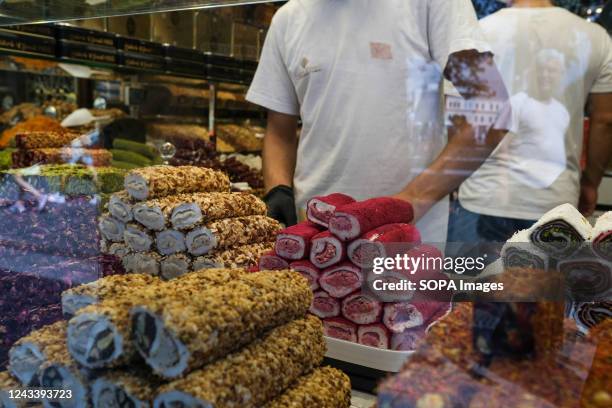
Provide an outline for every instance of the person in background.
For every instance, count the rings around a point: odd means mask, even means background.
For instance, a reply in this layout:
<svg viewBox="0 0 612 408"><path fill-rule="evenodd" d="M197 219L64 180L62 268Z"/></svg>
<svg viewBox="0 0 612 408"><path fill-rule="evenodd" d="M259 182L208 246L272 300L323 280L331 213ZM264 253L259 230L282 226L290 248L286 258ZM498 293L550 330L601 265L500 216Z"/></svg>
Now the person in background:
<svg viewBox="0 0 612 408"><path fill-rule="evenodd" d="M511 112L500 115L510 122L509 133L480 168L462 184L450 218L449 242L504 242L519 230L528 228L546 212L563 203L574 204L588 217L596 208L598 187L612 154L612 41L604 29L552 4L549 0L515 0L511 8L503 9L481 20L481 26L491 46L510 97ZM585 107L587 105L591 123L588 139L586 167L582 171L580 160L583 147L583 126ZM466 103L451 86L447 86L447 106L456 107ZM487 116L483 111L477 117Z"/></svg>
<svg viewBox="0 0 612 408"><path fill-rule="evenodd" d="M441 101L441 82L443 75L466 89L503 84L495 67L487 44L483 41L473 7L469 0L389 0L382 2L363 0L291 0L276 13L266 38L258 68L246 99L268 109L268 120L263 152L263 171L270 215L289 225L297 221L296 208L302 213L309 198L336 192L346 193L357 199L391 195L412 202L424 241L445 242L448 220L448 194L481 164L499 141L492 137L483 149L475 149L471 129L465 124L451 143L447 143ZM299 117L303 125L299 142L296 133ZM508 95L501 89L494 96L504 101ZM464 66L471 66L478 75L465 74ZM473 160L462 160L470 154ZM489 76L486 81L478 76Z"/></svg>

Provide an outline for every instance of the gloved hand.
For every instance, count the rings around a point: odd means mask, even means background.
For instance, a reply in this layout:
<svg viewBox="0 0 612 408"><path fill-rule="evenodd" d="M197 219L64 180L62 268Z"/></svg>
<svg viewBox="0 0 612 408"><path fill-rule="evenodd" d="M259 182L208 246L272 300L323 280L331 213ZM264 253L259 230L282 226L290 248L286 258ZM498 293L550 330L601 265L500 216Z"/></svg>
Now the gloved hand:
<svg viewBox="0 0 612 408"><path fill-rule="evenodd" d="M265 195L264 200L268 208L268 216L275 219L288 227L297 224L297 215L295 207L295 202L292 188L285 185L278 185L272 189Z"/></svg>

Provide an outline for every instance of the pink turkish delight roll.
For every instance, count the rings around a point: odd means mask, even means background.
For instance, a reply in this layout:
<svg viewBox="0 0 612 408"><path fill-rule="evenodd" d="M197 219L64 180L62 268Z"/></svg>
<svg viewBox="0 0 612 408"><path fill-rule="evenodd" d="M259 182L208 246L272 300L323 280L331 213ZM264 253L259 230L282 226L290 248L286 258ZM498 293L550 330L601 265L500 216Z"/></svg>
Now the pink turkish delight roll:
<svg viewBox="0 0 612 408"><path fill-rule="evenodd" d="M314 293L313 299L309 312L322 319L333 317L336 317L340 315L340 301L337 299L332 297L324 291L321 290Z"/></svg>
<svg viewBox="0 0 612 408"><path fill-rule="evenodd" d="M320 273L319 269L315 266L308 260L302 260L300 261L295 261L290 264L290 268L298 272L304 276L308 280L310 287L313 292L319 288L319 277Z"/></svg>
<svg viewBox="0 0 612 408"><path fill-rule="evenodd" d="M289 263L285 260L280 257L273 251L269 251L261 256L259 260L258 267L259 265L259 270L280 270L289 269Z"/></svg>
<svg viewBox="0 0 612 408"><path fill-rule="evenodd" d="M333 297L338 298L343 298L361 287L364 281L364 277L363 273L359 268L347 261L340 264L333 266L322 271L321 277L319 279L319 286Z"/></svg>
<svg viewBox="0 0 612 408"><path fill-rule="evenodd" d="M344 243L327 230L314 236L311 242L310 261L318 268L323 269L334 265L344 260L346 256L346 248Z"/></svg>
<svg viewBox="0 0 612 408"><path fill-rule="evenodd" d="M312 222L322 226L328 228L329 219L332 217L336 208L348 204L355 202L353 198L347 195L340 193L335 193L325 196L315 197L308 201L307 206L307 219Z"/></svg>
<svg viewBox="0 0 612 408"><path fill-rule="evenodd" d="M412 243L417 244L421 242L420 234L417 228L413 225L401 223L383 225L365 233L359 238L348 245L348 257L352 262L361 267L368 267L372 266L374 258L391 256L387 252L386 244L397 243Z"/></svg>
<svg viewBox="0 0 612 408"><path fill-rule="evenodd" d="M326 336L352 342L357 342L357 325L341 317L324 318L323 320L324 332L325 336Z"/></svg>
<svg viewBox="0 0 612 408"><path fill-rule="evenodd" d="M312 223L306 221L284 229L279 232L276 239L275 248L276 254L287 260L299 260L308 257L310 250L311 239L321 231Z"/></svg>
<svg viewBox="0 0 612 408"><path fill-rule="evenodd" d="M357 335L358 339L358 343L364 345L381 349L388 349L390 342L390 335L388 329L384 325L379 323L374 324L362 325L358 327Z"/></svg>
<svg viewBox="0 0 612 408"><path fill-rule="evenodd" d="M346 297L342 302L342 314L346 319L358 324L371 324L379 321L382 314L382 304L372 296L358 292Z"/></svg>

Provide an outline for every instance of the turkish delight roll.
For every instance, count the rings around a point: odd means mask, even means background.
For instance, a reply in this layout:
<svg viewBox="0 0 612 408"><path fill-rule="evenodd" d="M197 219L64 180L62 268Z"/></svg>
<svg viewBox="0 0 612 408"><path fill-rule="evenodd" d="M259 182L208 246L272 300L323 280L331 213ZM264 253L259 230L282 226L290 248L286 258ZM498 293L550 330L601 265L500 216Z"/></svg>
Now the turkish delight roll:
<svg viewBox="0 0 612 408"><path fill-rule="evenodd" d="M332 317L323 319L324 333L326 336L334 338L351 342L357 342L357 325L341 317Z"/></svg>
<svg viewBox="0 0 612 408"><path fill-rule="evenodd" d="M98 225L100 232L105 239L112 242L123 242L124 239L125 225L124 223L110 216L101 216L99 220Z"/></svg>
<svg viewBox="0 0 612 408"><path fill-rule="evenodd" d="M387 254L386 244L401 243L409 243L420 244L421 238L418 230L415 226L408 224L397 223L395 224L386 224L367 232L360 237L349 244L348 249L348 258L355 264L363 268L372 266L375 258L384 258L393 254Z"/></svg>
<svg viewBox="0 0 612 408"><path fill-rule="evenodd" d="M196 270L212 268L243 268L257 265L258 259L265 253L269 251L273 248L273 242L250 244L229 248L225 250L215 251L204 256L199 257L194 260L192 269ZM288 269L288 265L287 267L283 269Z"/></svg>
<svg viewBox="0 0 612 408"><path fill-rule="evenodd" d="M578 327L585 332L601 323L605 320L612 319L612 301L604 301L600 302L583 302L575 304L572 312L572 316L575 320Z"/></svg>
<svg viewBox="0 0 612 408"><path fill-rule="evenodd" d="M140 368L123 371L111 371L96 379L91 386L91 400L94 408L105 408L109 407L126 408L150 408L157 389L161 383Z"/></svg>
<svg viewBox="0 0 612 408"><path fill-rule="evenodd" d="M150 250L153 244L154 240L151 234L145 228L138 224L134 223L127 224L127 225L123 234L123 238L126 244L135 252L145 252Z"/></svg>
<svg viewBox="0 0 612 408"><path fill-rule="evenodd" d="M131 170L125 177L125 188L129 195L133 198L140 201L155 198L185 193L206 192L218 192L229 191L230 187L229 178L223 173L209 168L190 166L153 166L149 167Z"/></svg>
<svg viewBox="0 0 612 408"><path fill-rule="evenodd" d="M389 349L390 337L389 331L383 324L377 323L373 323L375 324L359 325L357 332L357 342L360 344L372 347L383 349Z"/></svg>
<svg viewBox="0 0 612 408"><path fill-rule="evenodd" d="M312 300L312 294L304 278L292 271L282 271L275 273L260 272L244 275L240 279L189 294L188 299L180 299L173 301L162 298L140 305L132 309L132 323L136 346L147 363L159 375L165 378L175 378L217 359L253 340L263 331L287 322L305 314Z"/></svg>
<svg viewBox="0 0 612 408"><path fill-rule="evenodd" d="M593 229L592 236L592 240L593 250L601 257L612 263L612 210L599 217Z"/></svg>
<svg viewBox="0 0 612 408"><path fill-rule="evenodd" d="M287 323L270 331L262 338L254 341L241 350L169 384L162 386L154 403L155 408L165 408L177 406L258 408L278 396L300 377L310 372L322 362L326 350L320 321L313 315Z"/></svg>
<svg viewBox="0 0 612 408"><path fill-rule="evenodd" d="M201 222L208 223L219 219L259 215L265 215L267 210L264 202L252 194L246 193L198 193L188 196L181 196L183 203L173 207L170 220L174 228L179 229L185 229L192 228Z"/></svg>
<svg viewBox="0 0 612 408"><path fill-rule="evenodd" d="M278 255L287 260L300 260L308 257L310 253L311 239L321 231L316 226L316 225L308 221L306 221L286 228L279 232L276 238L275 250Z"/></svg>
<svg viewBox="0 0 612 408"><path fill-rule="evenodd" d="M319 286L333 297L338 298L342 298L353 292L361 287L365 279L362 270L358 267L347 261L323 270L319 279Z"/></svg>
<svg viewBox="0 0 612 408"><path fill-rule="evenodd" d="M258 216L253 216L230 218L211 222L204 227L199 227L192 230L186 235L186 243L188 251L193 255L198 256L206 254L213 249L220 249L249 244L268 242L274 240L277 232L280 228L278 221L266 216Z"/></svg>
<svg viewBox="0 0 612 408"><path fill-rule="evenodd" d="M145 227L155 231L163 231L169 224L169 218L173 207L181 203L179 196L169 196L167 197L139 202L133 205L133 209L134 219Z"/></svg>
<svg viewBox="0 0 612 408"><path fill-rule="evenodd" d="M328 231L324 231L314 236L311 241L310 262L316 266L317 268L324 269L339 263L346 258L346 247L344 243Z"/></svg>
<svg viewBox="0 0 612 408"><path fill-rule="evenodd" d="M111 195L108 202L107 207L110 214L114 217L122 222L127 223L133 220L133 203L127 192L121 191Z"/></svg>
<svg viewBox="0 0 612 408"><path fill-rule="evenodd" d="M13 167L27 167L38 164L84 163L84 164L97 167L110 166L112 161L112 155L110 151L103 149L64 148L39 148L27 150L17 150L12 153Z"/></svg>
<svg viewBox="0 0 612 408"><path fill-rule="evenodd" d="M383 322L388 329L394 333L400 333L407 329L409 329L423 325L429 325L436 320L448 312L449 304L442 302L416 302L412 303L403 302L384 304Z"/></svg>
<svg viewBox="0 0 612 408"><path fill-rule="evenodd" d="M340 193L334 193L326 196L314 197L307 202L307 219L312 222L320 225L325 228L329 228L329 221L338 207L355 202L353 198L347 195Z"/></svg>
<svg viewBox="0 0 612 408"><path fill-rule="evenodd" d="M530 241L530 234L529 230L523 230L514 234L503 246L501 252L501 257L505 268L523 268L541 270L548 270L550 260L548 254Z"/></svg>
<svg viewBox="0 0 612 408"><path fill-rule="evenodd" d="M595 258L591 254L581 257L576 255L557 264L557 268L563 277L566 291L574 301L584 302L585 301L604 301L612 298L612 263L599 258Z"/></svg>
<svg viewBox="0 0 612 408"><path fill-rule="evenodd" d="M105 252L108 254L116 256L119 258L122 258L133 252L132 251L131 248L127 245L123 243L116 242L111 244L110 244Z"/></svg>
<svg viewBox="0 0 612 408"><path fill-rule="evenodd" d="M15 135L15 144L18 149L56 148L60 148L71 144L73 140L78 138L80 134L68 131L63 132L49 131L34 131L30 132L26 132Z"/></svg>
<svg viewBox="0 0 612 408"><path fill-rule="evenodd" d="M182 232L175 230L171 229L167 229L156 234L156 246L160 254L165 255L169 255L181 252L183 252L187 249L186 244L186 240L185 236Z"/></svg>
<svg viewBox="0 0 612 408"><path fill-rule="evenodd" d="M329 222L329 230L335 235L344 241L348 241L356 238L369 231L386 224L399 223L409 223L413 220L414 214L412 205L409 202L389 197L381 197L348 204L337 208Z"/></svg>
<svg viewBox="0 0 612 408"><path fill-rule="evenodd" d="M278 255L277 256L275 251L271 250L260 257L258 265L260 270L281 270L289 268L289 263Z"/></svg>
<svg viewBox="0 0 612 408"><path fill-rule="evenodd" d="M160 274L162 278L168 280L176 278L185 274L191 270L192 260L188 255L182 254L173 254L162 259L160 263Z"/></svg>
<svg viewBox="0 0 612 408"><path fill-rule="evenodd" d="M59 351L65 348L66 324L65 320L57 322L34 331L25 337L17 341L9 351L9 364L8 368L9 372L25 386L36 386L38 381L37 374L42 364Z"/></svg>
<svg viewBox="0 0 612 408"><path fill-rule="evenodd" d="M371 324L379 321L382 314L383 306L380 302L373 297L365 293L357 292L343 299L341 308L342 314L346 319L354 323L362 325Z"/></svg>
<svg viewBox="0 0 612 408"><path fill-rule="evenodd" d="M265 408L350 408L351 404L351 383L349 377L341 371L337 369L329 367L316 368L312 373L299 378L284 394L265 405Z"/></svg>
<svg viewBox="0 0 612 408"><path fill-rule="evenodd" d="M570 204L563 204L546 213L543 217L528 230L531 242L551 256L563 258L570 256L578 250L583 242L590 240L592 233L592 228L588 221Z"/></svg>
<svg viewBox="0 0 612 408"><path fill-rule="evenodd" d="M126 274L124 275L113 275L102 278L96 281L75 287L67 290L62 293L62 311L65 316L74 316L80 309L93 304L97 304L104 300L136 291L140 288L151 284L158 281L152 276L141 274Z"/></svg>
<svg viewBox="0 0 612 408"><path fill-rule="evenodd" d="M61 399L43 399L43 406L46 408L78 408L88 406L89 392L88 388L89 380L89 373L77 365L71 358L65 346L65 342L61 342L56 352L48 357L48 360L41 365L38 375L38 382L40 387L44 389L63 390L71 393L71 398Z"/></svg>
<svg viewBox="0 0 612 408"><path fill-rule="evenodd" d="M320 290L313 294L313 301L309 310L313 314L322 319L332 317L339 317L341 308L340 303L338 299L332 297L324 291Z"/></svg>
<svg viewBox="0 0 612 408"><path fill-rule="evenodd" d="M148 252L140 252L128 255L128 258L124 257L124 261L126 261L126 271L137 274L146 274L152 276L160 276L160 266L163 256L155 252L150 251Z"/></svg>
<svg viewBox="0 0 612 408"><path fill-rule="evenodd" d="M295 261L290 264L290 269L294 270L298 272L304 276L308 280L310 288L313 292L319 289L319 285L318 281L320 273L319 269L310 262L306 260L302 260L300 261Z"/></svg>
<svg viewBox="0 0 612 408"><path fill-rule="evenodd" d="M19 400L11 398L10 390L16 390L21 389L21 385L6 371L0 371L0 408L16 408L24 406L25 404L20 403Z"/></svg>

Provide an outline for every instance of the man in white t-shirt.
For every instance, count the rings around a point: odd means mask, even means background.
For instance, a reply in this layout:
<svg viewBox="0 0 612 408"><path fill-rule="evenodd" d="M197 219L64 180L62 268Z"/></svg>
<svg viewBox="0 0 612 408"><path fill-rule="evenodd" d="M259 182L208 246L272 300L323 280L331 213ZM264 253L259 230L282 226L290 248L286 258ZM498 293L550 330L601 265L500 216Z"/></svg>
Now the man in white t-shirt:
<svg viewBox="0 0 612 408"><path fill-rule="evenodd" d="M267 203L271 214L287 224L295 223L295 207L302 212L309 197L343 191L357 199L391 195L410 201L414 207L424 239L433 242L445 242L448 217L448 194L486 158L497 142L474 155L474 161L456 160L474 144L467 126L452 143L447 143L443 124L440 83L448 61L465 59L485 66L498 79L487 44L483 42L473 8L469 0L332 0L291 0L276 12L266 39L257 72L247 95L248 100L269 109L263 156ZM299 144L295 133L299 117L303 124ZM454 75L461 80L461 69Z"/></svg>
<svg viewBox="0 0 612 408"><path fill-rule="evenodd" d="M597 200L597 190L612 152L612 40L602 27L584 20L561 8L553 7L549 0L516 0L512 8L504 9L481 20L481 25L495 55L495 59L511 97L512 110L510 132L486 161L459 189L459 201L452 210L449 230L449 241L505 241L517 230L527 228L549 210L563 203L577 205L586 216L594 211ZM583 129L584 111L588 100L590 109L591 123L586 167L581 175L581 156L583 145ZM449 103L461 97L449 96Z"/></svg>

